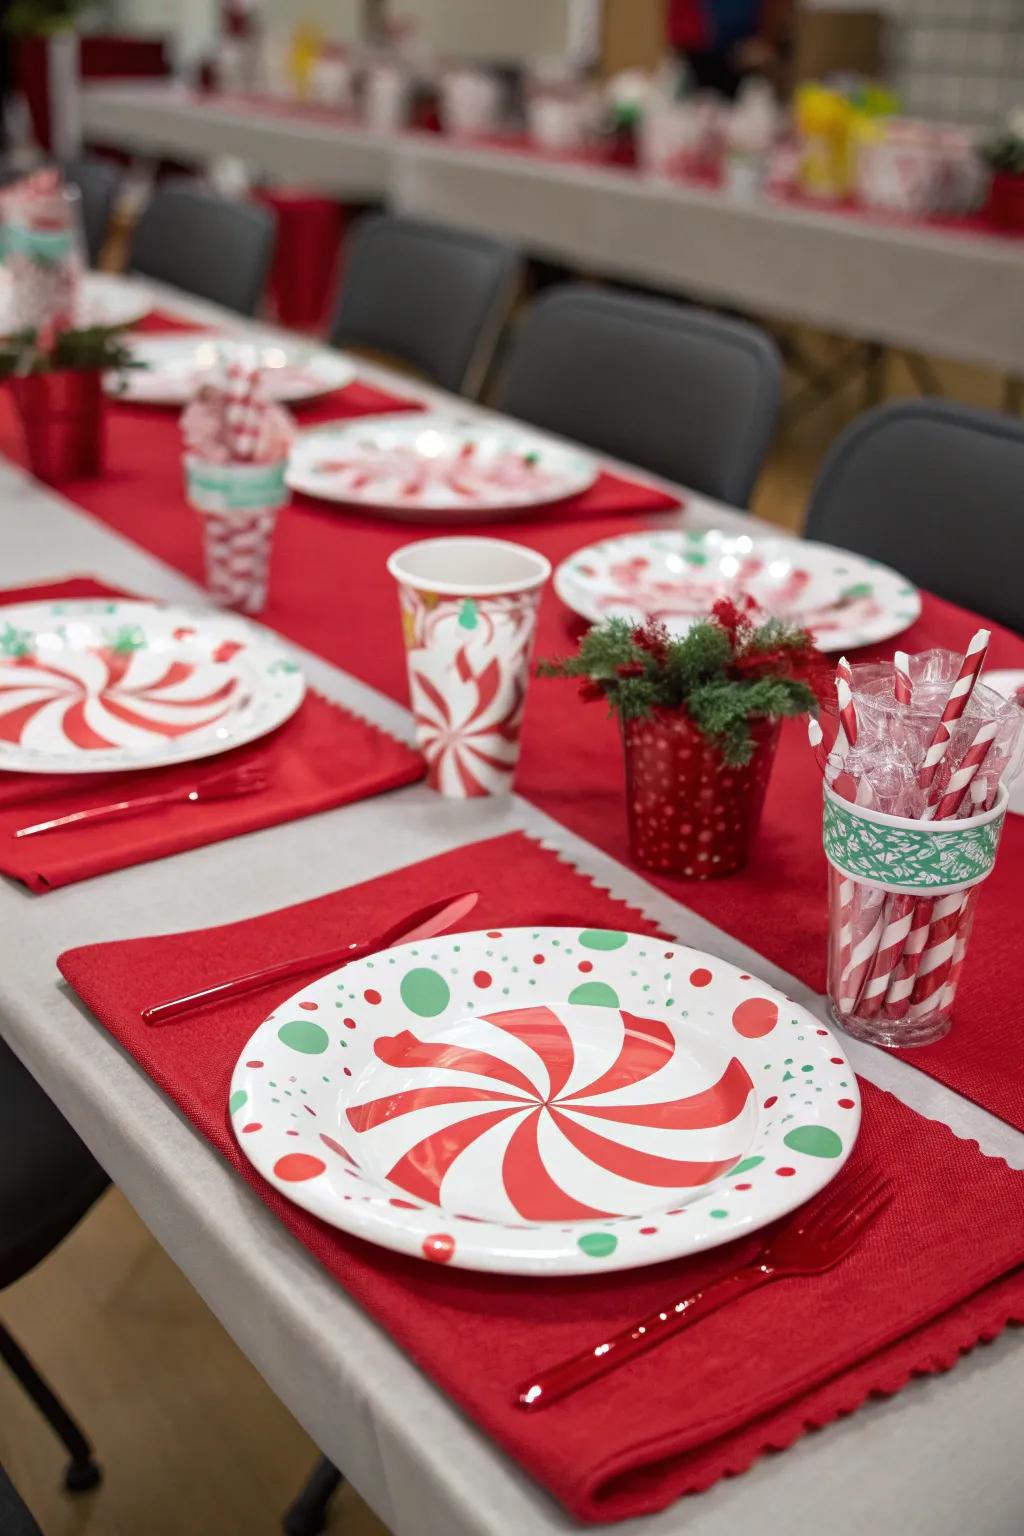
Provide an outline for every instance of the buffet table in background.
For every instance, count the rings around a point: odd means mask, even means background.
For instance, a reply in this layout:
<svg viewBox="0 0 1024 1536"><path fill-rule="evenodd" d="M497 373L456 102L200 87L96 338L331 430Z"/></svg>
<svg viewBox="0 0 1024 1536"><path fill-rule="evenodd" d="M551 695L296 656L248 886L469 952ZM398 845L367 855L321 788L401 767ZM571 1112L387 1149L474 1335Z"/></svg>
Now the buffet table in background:
<svg viewBox="0 0 1024 1536"><path fill-rule="evenodd" d="M603 275L786 322L811 326L860 342L924 354L1017 376L1024 370L1024 240L981 230L864 216L763 196L752 202L734 202L718 190L514 147L461 143L432 132L377 135L323 108L200 96L176 86L103 85L83 91L82 114L86 139L144 153L174 155L205 162L217 154L239 155L256 172L353 199L383 200L397 210L499 237L535 255Z"/></svg>

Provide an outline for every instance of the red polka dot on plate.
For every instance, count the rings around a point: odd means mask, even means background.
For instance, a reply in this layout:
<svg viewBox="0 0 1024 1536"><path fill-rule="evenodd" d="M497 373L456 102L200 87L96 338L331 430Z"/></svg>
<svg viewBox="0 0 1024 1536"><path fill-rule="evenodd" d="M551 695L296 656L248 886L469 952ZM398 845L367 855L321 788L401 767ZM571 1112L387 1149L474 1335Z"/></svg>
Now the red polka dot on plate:
<svg viewBox="0 0 1024 1536"><path fill-rule="evenodd" d="M343 1018L343 1026L353 1031L357 1026L356 1022L352 1017L347 1016Z"/></svg>
<svg viewBox="0 0 1024 1536"><path fill-rule="evenodd" d="M450 1234L432 1234L424 1239L422 1245L422 1251L425 1258L434 1262L443 1263L449 1262L453 1256L455 1249L455 1240Z"/></svg>
<svg viewBox="0 0 1024 1536"><path fill-rule="evenodd" d="M381 995L376 989L366 989L363 995L366 1002L372 1005L378 1005L381 1001Z"/></svg>
<svg viewBox="0 0 1024 1536"><path fill-rule="evenodd" d="M541 965L545 963L545 956L541 954L535 954L533 957L533 964Z"/></svg>
<svg viewBox="0 0 1024 1536"><path fill-rule="evenodd" d="M343 1074L348 1077L353 1076L351 1068L347 1067L343 1067Z"/></svg>
<svg viewBox="0 0 1024 1536"><path fill-rule="evenodd" d="M776 1169L775 1171L778 1176L787 1177L795 1175L796 1170L792 1167L784 1166Z"/></svg>
<svg viewBox="0 0 1024 1536"><path fill-rule="evenodd" d="M262 1123L258 1122L249 1122L242 1127L242 1131L247 1134L256 1132L262 1129Z"/></svg>
<svg viewBox="0 0 1024 1536"><path fill-rule="evenodd" d="M843 1058L835 1057L830 1058L830 1063L837 1065L845 1065Z"/></svg>
<svg viewBox="0 0 1024 1536"><path fill-rule="evenodd" d="M298 1006L305 1011L318 1011L318 1004L311 1001L301 1001Z"/></svg>
<svg viewBox="0 0 1024 1536"><path fill-rule="evenodd" d="M489 988L492 984L492 977L487 971L479 970L474 973L473 980L474 985L478 988L483 989Z"/></svg>
<svg viewBox="0 0 1024 1536"><path fill-rule="evenodd" d="M298 1137L299 1134L297 1130L288 1129L285 1134L291 1137Z"/></svg>
<svg viewBox="0 0 1024 1536"><path fill-rule="evenodd" d="M593 967L592 962L585 960L578 963L578 970L582 973L588 973L592 971Z"/></svg>
<svg viewBox="0 0 1024 1536"><path fill-rule="evenodd" d="M751 1183L744 1182L734 1186L735 1191L749 1191L752 1187Z"/></svg>
<svg viewBox="0 0 1024 1536"><path fill-rule="evenodd" d="M487 931L486 935L488 938L497 939L502 937L502 931Z"/></svg>
<svg viewBox="0 0 1024 1536"><path fill-rule="evenodd" d="M777 1102L777 1096L773 1095L764 1100L763 1107L767 1109L773 1107Z"/></svg>
<svg viewBox="0 0 1024 1536"><path fill-rule="evenodd" d="M246 1067L253 1069L261 1069L264 1065L263 1060L250 1060L245 1063Z"/></svg>
<svg viewBox="0 0 1024 1536"><path fill-rule="evenodd" d="M815 1033L819 1036L827 1036L828 1031L824 1029L818 1029Z"/></svg>
<svg viewBox="0 0 1024 1536"><path fill-rule="evenodd" d="M742 1037L752 1039L760 1038L771 1032L778 1022L779 1012L777 1003L769 999L758 997L752 997L739 1004L733 1012L732 1023L734 1028Z"/></svg>
<svg viewBox="0 0 1024 1536"><path fill-rule="evenodd" d="M276 1177L286 1182L301 1182L318 1176L326 1170L326 1164L319 1158L307 1153L292 1153L281 1156L274 1165L273 1171Z"/></svg>
<svg viewBox="0 0 1024 1536"><path fill-rule="evenodd" d="M690 975L689 981L694 987L703 988L710 984L713 979L711 972L704 968L696 968Z"/></svg>
<svg viewBox="0 0 1024 1536"><path fill-rule="evenodd" d="M651 1235L657 1233L658 1228L650 1226L639 1228L639 1233L642 1235Z"/></svg>
<svg viewBox="0 0 1024 1536"><path fill-rule="evenodd" d="M839 1107L846 1109L851 1109L855 1107L855 1101L848 1098L842 1098L837 1101Z"/></svg>
<svg viewBox="0 0 1024 1536"><path fill-rule="evenodd" d="M667 960L672 960L674 957L674 951L669 951L664 953L664 958Z"/></svg>

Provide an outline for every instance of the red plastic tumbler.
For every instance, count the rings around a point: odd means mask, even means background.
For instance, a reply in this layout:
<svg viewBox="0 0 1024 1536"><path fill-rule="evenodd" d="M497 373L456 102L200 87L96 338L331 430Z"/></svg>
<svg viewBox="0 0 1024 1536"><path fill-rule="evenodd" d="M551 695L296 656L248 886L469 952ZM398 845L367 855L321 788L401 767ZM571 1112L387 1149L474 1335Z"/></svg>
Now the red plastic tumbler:
<svg viewBox="0 0 1024 1536"><path fill-rule="evenodd" d="M739 767L725 763L720 748L700 731L685 712L655 711L648 717L623 721L630 847L633 860L642 867L663 874L700 879L724 876L744 867L758 827L779 733L779 721L767 718L750 721L755 747L749 762Z"/></svg>

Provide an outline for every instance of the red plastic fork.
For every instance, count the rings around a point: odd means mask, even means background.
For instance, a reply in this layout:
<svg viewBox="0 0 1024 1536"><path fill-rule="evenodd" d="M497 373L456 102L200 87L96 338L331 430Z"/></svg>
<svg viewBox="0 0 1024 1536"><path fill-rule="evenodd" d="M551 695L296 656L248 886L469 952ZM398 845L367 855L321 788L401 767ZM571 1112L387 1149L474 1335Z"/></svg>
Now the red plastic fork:
<svg viewBox="0 0 1024 1536"><path fill-rule="evenodd" d="M191 784L147 795L140 795L90 808L19 829L12 835L16 838L24 838L72 826L109 820L170 804L230 799L260 792L266 787L267 779L263 771L254 765L248 765L205 776Z"/></svg>
<svg viewBox="0 0 1024 1536"><path fill-rule="evenodd" d="M850 1252L891 1200L886 1179L868 1168L839 1181L817 1202L800 1210L769 1241L754 1260L732 1274L648 1316L586 1350L535 1375L517 1389L514 1401L523 1409L532 1412L552 1404L611 1373L737 1298L779 1279L820 1274L835 1266Z"/></svg>

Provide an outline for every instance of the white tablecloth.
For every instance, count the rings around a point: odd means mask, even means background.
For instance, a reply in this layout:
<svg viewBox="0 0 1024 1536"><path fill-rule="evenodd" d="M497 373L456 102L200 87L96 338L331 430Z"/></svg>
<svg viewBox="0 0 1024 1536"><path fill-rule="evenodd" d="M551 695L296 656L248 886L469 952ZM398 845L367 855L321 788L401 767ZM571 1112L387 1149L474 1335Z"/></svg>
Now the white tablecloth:
<svg viewBox="0 0 1024 1536"><path fill-rule="evenodd" d="M760 973L823 1017L823 999L523 802L448 803L418 785L388 797L387 822L402 838L381 836L381 807L373 800L35 897L9 882L0 885L0 1029L113 1176L152 1231L291 1411L398 1536L553 1536L580 1528L472 1427L295 1242L61 984L53 959L67 946L230 921L325 893L453 846L518 827L550 840L566 858L679 937ZM964 1360L947 1376L918 1380L892 1400L875 1404L660 1515L611 1527L620 1536L789 1536L809 1529L839 1536L1019 1536L1024 1508L1024 1418L1019 1411L1024 1339L1010 1331ZM4 585L87 572L170 601L202 598L191 583L0 462L0 545ZM847 1042L857 1071L993 1155L1024 1169L1024 1137L914 1070L908 1062ZM296 651L313 685L399 734L408 734L409 718L398 705L307 653ZM731 514L691 500L697 521L727 521ZM178 305L209 317L207 306Z"/></svg>

